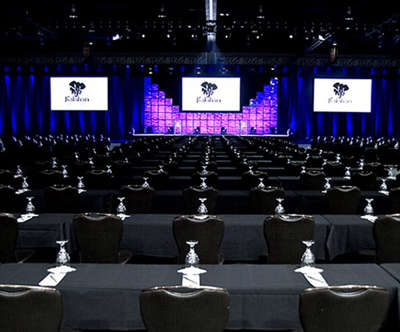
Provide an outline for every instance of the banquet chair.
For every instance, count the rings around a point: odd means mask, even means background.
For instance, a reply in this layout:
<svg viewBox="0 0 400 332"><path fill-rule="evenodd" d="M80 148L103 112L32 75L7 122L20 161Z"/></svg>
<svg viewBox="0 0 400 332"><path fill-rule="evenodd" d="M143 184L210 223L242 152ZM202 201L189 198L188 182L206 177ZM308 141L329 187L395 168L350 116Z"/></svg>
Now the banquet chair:
<svg viewBox="0 0 400 332"><path fill-rule="evenodd" d="M185 263L185 258L189 248L187 241L198 241L195 250L199 257L201 264L220 264L223 262L223 258L219 251L220 246L222 242L224 234L224 223L219 217L207 215L204 219L199 219L192 215L187 215L185 216L178 216L173 221L173 232L178 251L178 263Z"/></svg>
<svg viewBox="0 0 400 332"><path fill-rule="evenodd" d="M330 177L335 176L344 176L345 170L345 168L343 164L339 162L333 161L329 161L323 166L323 170L327 177L328 176Z"/></svg>
<svg viewBox="0 0 400 332"><path fill-rule="evenodd" d="M14 177L11 171L10 171L6 169L0 169L0 184L9 185L13 185L15 181L14 182Z"/></svg>
<svg viewBox="0 0 400 332"><path fill-rule="evenodd" d="M351 178L352 185L356 186L362 190L377 190L378 188L376 175L372 172L368 172L363 171L359 172L356 172L352 173Z"/></svg>
<svg viewBox="0 0 400 332"><path fill-rule="evenodd" d="M97 169L92 169L94 170L89 170L86 175L86 183L88 188L91 189L108 189L112 187L112 177L106 172L108 171Z"/></svg>
<svg viewBox="0 0 400 332"><path fill-rule="evenodd" d="M243 183L244 183L246 187L250 189L257 186L260 182L260 180L258 179L262 178L265 184L268 179L268 172L258 171L257 170L250 173L249 171L243 173L242 176Z"/></svg>
<svg viewBox="0 0 400 332"><path fill-rule="evenodd" d="M67 186L60 185L60 186L55 185L45 188L44 193L45 202L46 208L46 212L55 213L75 213L79 212L79 196L78 189L69 185Z"/></svg>
<svg viewBox="0 0 400 332"><path fill-rule="evenodd" d="M249 197L250 213L261 214L274 214L277 203L276 198L285 198L285 193L282 188L274 187L266 187L262 189L255 187L250 190Z"/></svg>
<svg viewBox="0 0 400 332"><path fill-rule="evenodd" d="M45 169L47 170L42 170L38 175L33 177L33 179L34 185L41 188L49 186L64 184L66 180L63 176L61 171L57 170L49 169Z"/></svg>
<svg viewBox="0 0 400 332"><path fill-rule="evenodd" d="M2 285L0 287L0 331L5 332L59 332L63 314L63 306L61 293L57 289L43 287L19 285Z"/></svg>
<svg viewBox="0 0 400 332"><path fill-rule="evenodd" d="M325 175L323 172L317 171L309 170L300 175L300 181L303 188L303 189L308 190L320 190L323 188L325 181Z"/></svg>
<svg viewBox="0 0 400 332"><path fill-rule="evenodd" d="M0 211L3 212L17 212L19 209L20 198L15 193L16 190L12 186L0 184Z"/></svg>
<svg viewBox="0 0 400 332"><path fill-rule="evenodd" d="M314 236L314 221L312 217L304 215L288 214L290 215L275 215L266 218L264 222L264 235L268 249L267 258L267 263L276 264L299 264L301 260L301 257L305 250L305 246L301 241L309 240L313 240Z"/></svg>
<svg viewBox="0 0 400 332"><path fill-rule="evenodd" d="M379 332L386 317L389 304L389 294L387 290L383 288L374 286L333 286L331 287L306 289L300 296L299 311L301 323L304 332Z"/></svg>
<svg viewBox="0 0 400 332"><path fill-rule="evenodd" d="M200 203L199 198L206 198L205 204L209 213L211 214L215 213L218 196L218 190L212 187L209 187L205 189L202 189L194 187L184 188L183 192L184 208L186 213L190 214L197 213Z"/></svg>
<svg viewBox="0 0 400 332"><path fill-rule="evenodd" d="M290 176L299 176L301 172L302 168L302 166L305 166L305 162L304 161L300 161L296 160L295 161L291 161L291 162L285 165L285 170L287 175Z"/></svg>
<svg viewBox="0 0 400 332"><path fill-rule="evenodd" d="M364 169L366 172L370 172L374 173L377 177L384 177L388 174L387 173L383 164L376 162L372 162L365 164Z"/></svg>
<svg viewBox="0 0 400 332"><path fill-rule="evenodd" d="M230 297L228 291L222 288L201 286L197 288L190 288L179 286L163 286L143 290L140 296L140 309L143 322L148 332L223 332L229 318L230 302Z"/></svg>
<svg viewBox="0 0 400 332"><path fill-rule="evenodd" d="M356 187L352 186L336 186L327 190L328 210L328 214L356 214L360 203L361 195L360 189Z"/></svg>
<svg viewBox="0 0 400 332"><path fill-rule="evenodd" d="M380 216L375 222L373 226L373 232L376 245L376 259L378 263L400 262L400 214L394 214L388 215Z"/></svg>
<svg viewBox="0 0 400 332"><path fill-rule="evenodd" d="M16 250L16 245L19 231L18 228L17 218L14 215L6 213L0 213L0 263L24 263L34 255L35 251L33 250Z"/></svg>
<svg viewBox="0 0 400 332"><path fill-rule="evenodd" d="M155 190L150 187L144 187L136 185L126 185L121 188L120 193L125 199L124 204L127 209L127 213L151 213L152 205L155 194Z"/></svg>
<svg viewBox="0 0 400 332"><path fill-rule="evenodd" d="M80 262L85 263L127 263L132 256L132 252L125 250L119 250L123 232L123 227L121 219L115 215L110 214L92 213L84 213L73 216L73 234L76 239L78 247L80 259Z"/></svg>
<svg viewBox="0 0 400 332"><path fill-rule="evenodd" d="M144 176L149 178L149 182L151 186L157 190L162 189L164 189L167 185L169 177L167 172L161 172L158 170L148 170L144 172Z"/></svg>
<svg viewBox="0 0 400 332"><path fill-rule="evenodd" d="M305 165L308 168L318 168L322 167L323 162L323 158L319 156L314 156L312 155L306 160Z"/></svg>
<svg viewBox="0 0 400 332"><path fill-rule="evenodd" d="M395 213L400 213L400 187L396 187L398 188L392 188L389 192L389 196L391 203L392 212Z"/></svg>

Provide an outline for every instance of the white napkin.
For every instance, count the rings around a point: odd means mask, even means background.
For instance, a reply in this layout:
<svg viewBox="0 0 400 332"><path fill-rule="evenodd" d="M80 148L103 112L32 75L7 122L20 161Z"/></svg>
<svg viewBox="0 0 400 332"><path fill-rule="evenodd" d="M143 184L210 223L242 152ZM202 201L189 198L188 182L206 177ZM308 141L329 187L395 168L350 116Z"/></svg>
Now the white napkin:
<svg viewBox="0 0 400 332"><path fill-rule="evenodd" d="M130 215L122 214L117 214L118 217L121 218L122 222L123 221L128 218L130 218Z"/></svg>
<svg viewBox="0 0 400 332"><path fill-rule="evenodd" d="M326 287L329 285L328 284L321 274L323 271L323 269L308 266L304 266L295 270L295 272L300 273L302 273L308 282L314 287Z"/></svg>
<svg viewBox="0 0 400 332"><path fill-rule="evenodd" d="M200 285L200 274L206 273L208 271L192 266L191 267L178 270L177 272L182 274L182 286L187 287L199 287Z"/></svg>
<svg viewBox="0 0 400 332"><path fill-rule="evenodd" d="M30 190L28 189L20 189L16 191L15 194L18 195L19 195L28 191Z"/></svg>
<svg viewBox="0 0 400 332"><path fill-rule="evenodd" d="M78 189L78 194L81 194L87 191L88 190L82 189Z"/></svg>
<svg viewBox="0 0 400 332"><path fill-rule="evenodd" d="M49 268L47 271L51 273L56 273L56 274L60 273L63 274L76 271L76 269L72 267L66 265L63 265L52 268Z"/></svg>
<svg viewBox="0 0 400 332"><path fill-rule="evenodd" d="M378 192L384 195L389 196L389 191L385 191L381 190L381 191Z"/></svg>
<svg viewBox="0 0 400 332"><path fill-rule="evenodd" d="M366 215L364 215L359 218L367 220L373 223L379 218L376 216Z"/></svg>
<svg viewBox="0 0 400 332"><path fill-rule="evenodd" d="M43 286L52 287L57 286L61 280L65 277L66 273L49 273L46 277L39 282L39 286Z"/></svg>
<svg viewBox="0 0 400 332"><path fill-rule="evenodd" d="M29 214L22 214L17 220L18 223L23 223L35 217L37 217L40 215L32 213L27 213Z"/></svg>

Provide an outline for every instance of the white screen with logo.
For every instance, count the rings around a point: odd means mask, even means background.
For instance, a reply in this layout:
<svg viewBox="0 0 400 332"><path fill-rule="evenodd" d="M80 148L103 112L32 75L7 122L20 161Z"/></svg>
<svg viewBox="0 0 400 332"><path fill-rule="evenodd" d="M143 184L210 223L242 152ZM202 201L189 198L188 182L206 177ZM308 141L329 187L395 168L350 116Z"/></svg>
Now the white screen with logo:
<svg viewBox="0 0 400 332"><path fill-rule="evenodd" d="M240 78L234 77L182 77L182 111L203 111L226 112L240 112L241 108L240 101Z"/></svg>
<svg viewBox="0 0 400 332"><path fill-rule="evenodd" d="M367 113L371 111L372 79L364 79L318 78L314 80L314 112L360 112Z"/></svg>
<svg viewBox="0 0 400 332"><path fill-rule="evenodd" d="M108 111L108 77L50 77L51 105L51 111Z"/></svg>

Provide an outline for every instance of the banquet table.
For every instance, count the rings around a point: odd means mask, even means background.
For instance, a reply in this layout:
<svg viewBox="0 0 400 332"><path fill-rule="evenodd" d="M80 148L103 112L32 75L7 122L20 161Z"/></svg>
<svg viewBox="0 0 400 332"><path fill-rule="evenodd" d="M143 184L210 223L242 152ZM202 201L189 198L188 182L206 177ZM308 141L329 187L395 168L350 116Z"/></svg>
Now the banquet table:
<svg viewBox="0 0 400 332"><path fill-rule="evenodd" d="M181 284L181 275L176 272L182 266L174 265L151 265L73 264L77 271L69 273L56 287L63 294L63 327L78 329L92 329L129 330L144 329L140 314L139 297L141 290L155 286ZM298 310L299 304L299 295L304 289L312 287L301 274L294 271L298 266L284 265L206 265L201 267L207 270L206 274L201 275L201 285L225 287L230 294L230 312L227 329L292 329L300 327ZM390 306L385 325L388 332L398 328L400 315L398 305L400 284L382 268L373 264L358 264L356 265L319 265L324 271L322 275L330 285L358 284L382 286L389 290L390 297ZM1 264L0 269L0 284L14 284L37 285L47 275L50 265L40 264Z"/></svg>

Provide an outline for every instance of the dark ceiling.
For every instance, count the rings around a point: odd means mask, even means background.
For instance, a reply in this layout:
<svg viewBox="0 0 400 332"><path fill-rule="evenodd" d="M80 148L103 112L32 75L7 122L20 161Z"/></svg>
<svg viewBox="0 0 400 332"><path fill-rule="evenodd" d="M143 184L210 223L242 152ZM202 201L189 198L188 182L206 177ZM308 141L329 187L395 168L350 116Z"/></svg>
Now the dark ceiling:
<svg viewBox="0 0 400 332"><path fill-rule="evenodd" d="M150 1L63 1L17 1L9 1L0 14L2 54L56 53L82 52L84 46L90 47L92 53L171 52L204 52L206 48L206 31L205 0L167 1L156 0ZM396 55L400 54L400 8L388 3L364 0L354 1L300 1L296 2L248 0L244 1L230 0L218 0L217 11L217 49L222 52L246 52L312 54L329 52L332 43L336 43L340 54L375 54Z"/></svg>

